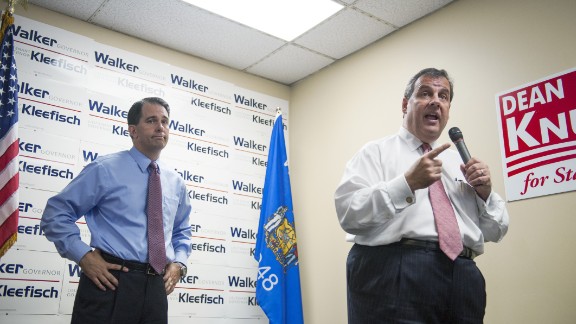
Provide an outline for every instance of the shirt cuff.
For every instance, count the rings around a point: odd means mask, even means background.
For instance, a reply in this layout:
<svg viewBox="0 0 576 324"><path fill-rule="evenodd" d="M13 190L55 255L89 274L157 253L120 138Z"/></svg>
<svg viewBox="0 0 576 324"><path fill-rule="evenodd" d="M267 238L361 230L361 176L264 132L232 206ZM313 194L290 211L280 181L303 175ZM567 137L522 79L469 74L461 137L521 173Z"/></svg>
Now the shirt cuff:
<svg viewBox="0 0 576 324"><path fill-rule="evenodd" d="M416 199L414 194L411 190L403 174L388 182L387 186L392 203L396 209L403 209L415 203Z"/></svg>
<svg viewBox="0 0 576 324"><path fill-rule="evenodd" d="M177 262L186 265L188 258L188 256L186 252L184 251L175 251L175 259L171 262Z"/></svg>
<svg viewBox="0 0 576 324"><path fill-rule="evenodd" d="M482 214L494 215L498 215L502 214L505 204L504 200L496 193L492 191L486 201L483 201L482 198L476 195L476 199L478 206L481 206Z"/></svg>
<svg viewBox="0 0 576 324"><path fill-rule="evenodd" d="M85 244L85 243L81 241L78 243L72 244L72 246L69 252L68 251L69 257L70 259L78 264L79 264L81 259L85 256L85 254L92 251L91 247Z"/></svg>

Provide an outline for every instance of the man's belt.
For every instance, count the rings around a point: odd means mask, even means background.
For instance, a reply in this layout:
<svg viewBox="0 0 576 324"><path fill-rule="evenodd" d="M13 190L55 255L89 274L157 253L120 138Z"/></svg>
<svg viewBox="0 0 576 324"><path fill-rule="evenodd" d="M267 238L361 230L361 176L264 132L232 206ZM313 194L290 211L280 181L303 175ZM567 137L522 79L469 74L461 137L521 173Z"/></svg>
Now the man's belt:
<svg viewBox="0 0 576 324"><path fill-rule="evenodd" d="M121 265L127 267L131 271L138 272L142 272L148 275L163 275L165 271L159 274L151 267L149 263L142 263L134 261L126 260L117 257L102 251L101 250L101 254L104 260L110 263Z"/></svg>
<svg viewBox="0 0 576 324"><path fill-rule="evenodd" d="M438 242L410 239L405 238L397 243L404 245L414 246L436 251L441 251L440 247ZM462 251L459 256L464 258L473 259L479 255L471 249L464 246Z"/></svg>

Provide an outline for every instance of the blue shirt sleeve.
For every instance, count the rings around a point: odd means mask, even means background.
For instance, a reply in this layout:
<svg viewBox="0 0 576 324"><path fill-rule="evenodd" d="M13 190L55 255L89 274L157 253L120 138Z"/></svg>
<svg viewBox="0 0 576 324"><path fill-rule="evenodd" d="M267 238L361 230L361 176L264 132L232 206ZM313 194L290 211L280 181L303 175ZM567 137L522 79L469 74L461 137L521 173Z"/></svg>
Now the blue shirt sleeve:
<svg viewBox="0 0 576 324"><path fill-rule="evenodd" d="M185 265L191 252L191 244L192 242L191 237L192 235L189 217L192 208L187 193L186 185L181 181L180 199L174 222L171 242L174 250L174 258L173 262L179 262Z"/></svg>
<svg viewBox="0 0 576 324"><path fill-rule="evenodd" d="M73 261L78 263L85 254L91 250L90 246L85 243L81 240L80 231L75 222L91 209L97 205L101 191L99 187L95 185L97 179L101 179L106 177L105 172L106 170L96 163L87 165L76 178L75 178L58 194L49 199L43 214L40 225L49 241L54 242L56 248L60 255ZM84 190L89 187L93 190Z"/></svg>

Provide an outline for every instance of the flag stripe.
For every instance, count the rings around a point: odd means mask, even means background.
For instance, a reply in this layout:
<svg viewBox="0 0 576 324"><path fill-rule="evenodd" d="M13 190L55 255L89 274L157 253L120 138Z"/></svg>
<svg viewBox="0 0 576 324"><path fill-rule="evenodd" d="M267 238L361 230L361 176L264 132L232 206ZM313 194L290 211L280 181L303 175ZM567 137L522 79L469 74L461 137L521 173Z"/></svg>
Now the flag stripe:
<svg viewBox="0 0 576 324"><path fill-rule="evenodd" d="M14 194L18 192L19 176L18 172L0 191L0 224L3 223L2 219L2 215L11 214L14 209L12 204L10 204L10 198L18 196ZM18 205L16 203L16 208Z"/></svg>
<svg viewBox="0 0 576 324"><path fill-rule="evenodd" d="M15 123L8 131L4 136L0 138L0 155L3 155L8 148L12 145L12 143L18 140L18 125ZM0 133L1 134L4 132Z"/></svg>
<svg viewBox="0 0 576 324"><path fill-rule="evenodd" d="M18 160L19 151L18 142L14 142L13 145L9 146L9 150L4 155L0 156L0 165L3 166L3 170L0 170L0 188L4 187L9 180L16 174L18 173Z"/></svg>

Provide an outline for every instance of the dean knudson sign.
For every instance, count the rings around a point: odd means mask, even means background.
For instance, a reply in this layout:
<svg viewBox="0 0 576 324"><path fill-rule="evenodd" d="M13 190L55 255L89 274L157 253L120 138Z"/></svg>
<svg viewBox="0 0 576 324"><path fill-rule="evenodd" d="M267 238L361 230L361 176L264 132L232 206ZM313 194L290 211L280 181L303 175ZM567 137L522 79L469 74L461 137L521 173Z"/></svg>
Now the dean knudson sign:
<svg viewBox="0 0 576 324"><path fill-rule="evenodd" d="M576 190L576 69L572 69L496 95L504 175L507 199L510 201Z"/></svg>

